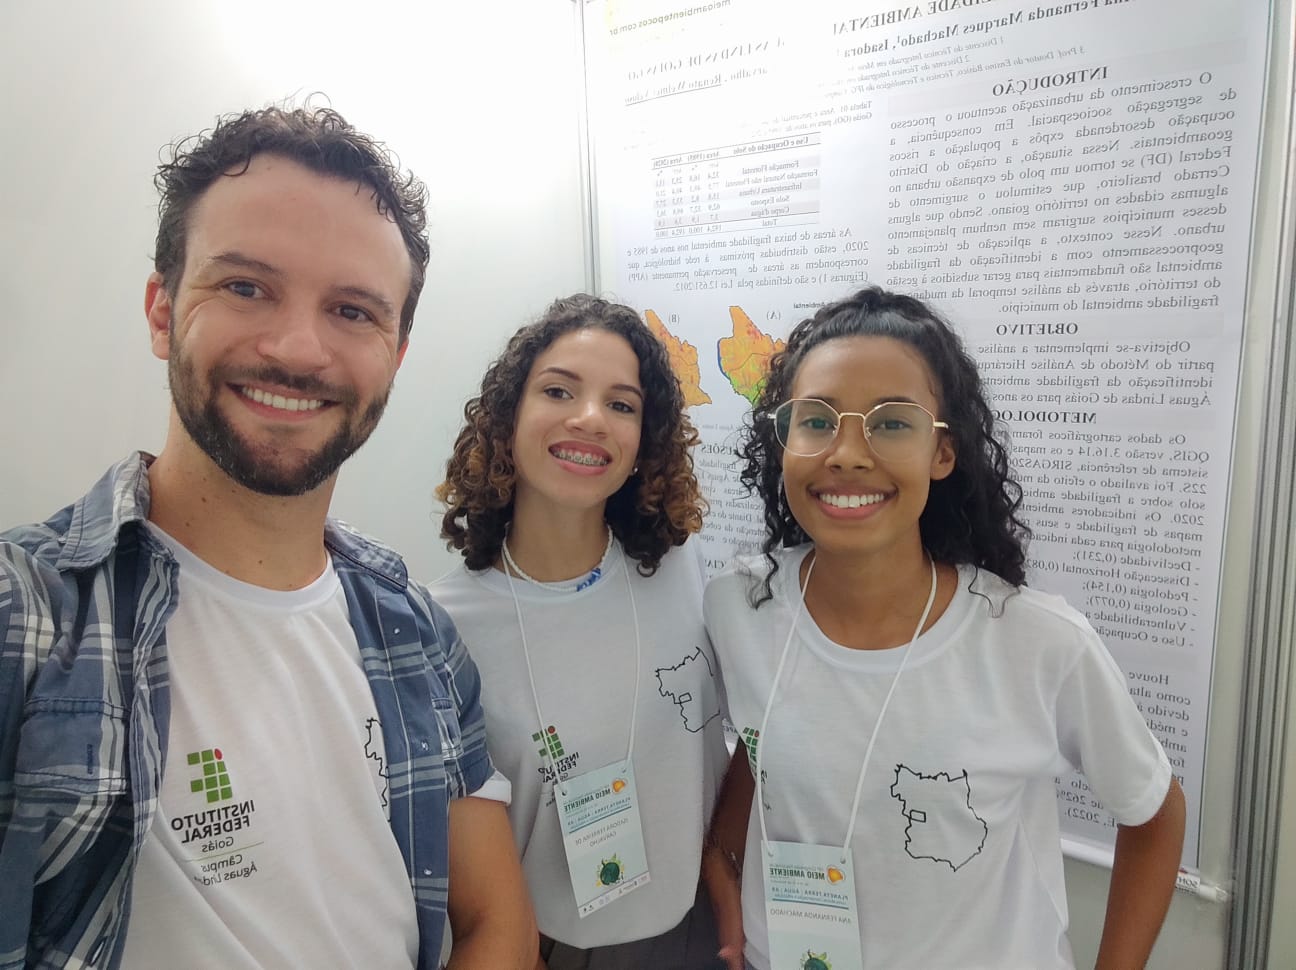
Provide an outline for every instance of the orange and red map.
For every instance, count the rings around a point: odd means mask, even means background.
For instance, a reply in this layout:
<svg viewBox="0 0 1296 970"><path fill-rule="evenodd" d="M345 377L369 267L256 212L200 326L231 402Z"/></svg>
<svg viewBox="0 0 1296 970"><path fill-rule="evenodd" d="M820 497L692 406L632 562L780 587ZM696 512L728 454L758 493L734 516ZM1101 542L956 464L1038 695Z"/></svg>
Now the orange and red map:
<svg viewBox="0 0 1296 970"><path fill-rule="evenodd" d="M759 329L741 307L732 305L729 309L732 325L732 335L717 341L718 366L735 392L754 404L764 385L771 355L785 349L784 341L775 339ZM668 329L654 310L647 310L645 316L649 327L665 346L673 368L681 384L687 407L713 402L711 397L702 389L697 347L676 336Z"/></svg>

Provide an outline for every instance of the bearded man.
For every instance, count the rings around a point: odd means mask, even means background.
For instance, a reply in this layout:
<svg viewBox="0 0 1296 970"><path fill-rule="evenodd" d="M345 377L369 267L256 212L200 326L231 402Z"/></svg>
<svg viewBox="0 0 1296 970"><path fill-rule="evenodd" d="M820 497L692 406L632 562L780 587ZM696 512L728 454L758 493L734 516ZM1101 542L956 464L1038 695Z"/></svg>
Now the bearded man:
<svg viewBox="0 0 1296 970"><path fill-rule="evenodd" d="M532 968L538 939L503 805L510 792L487 755L477 673L450 621L392 553L327 517L338 469L375 429L404 355L429 256L423 185L397 168L390 152L332 111L272 108L224 118L213 130L177 146L156 177L162 198L154 268L144 291L152 353L166 361L173 402L165 445L157 458L137 452L115 466L80 500L47 520L0 536L0 967L437 967L447 912L454 941L450 968Z"/></svg>

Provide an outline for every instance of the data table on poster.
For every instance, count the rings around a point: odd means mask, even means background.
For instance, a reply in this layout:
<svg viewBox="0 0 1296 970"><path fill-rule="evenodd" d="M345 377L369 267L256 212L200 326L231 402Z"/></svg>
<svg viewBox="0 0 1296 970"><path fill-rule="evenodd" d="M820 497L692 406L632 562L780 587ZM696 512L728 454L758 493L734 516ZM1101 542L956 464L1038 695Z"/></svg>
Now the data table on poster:
<svg viewBox="0 0 1296 970"><path fill-rule="evenodd" d="M653 189L653 229L656 238L757 227L795 226L817 223L820 209L820 135L812 131L785 137L701 149L652 159Z"/></svg>

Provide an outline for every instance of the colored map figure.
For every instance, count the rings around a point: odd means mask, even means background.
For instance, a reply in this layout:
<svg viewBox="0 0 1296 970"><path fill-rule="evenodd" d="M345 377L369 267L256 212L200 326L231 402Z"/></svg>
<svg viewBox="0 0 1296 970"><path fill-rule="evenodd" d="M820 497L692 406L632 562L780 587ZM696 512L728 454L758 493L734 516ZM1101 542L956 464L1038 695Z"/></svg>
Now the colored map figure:
<svg viewBox="0 0 1296 970"><path fill-rule="evenodd" d="M701 389L698 355L696 347L680 339L668 330L656 312L647 309L645 316L648 327L652 332L665 346L672 368L680 382L686 408L696 405L712 403L712 399Z"/></svg>
<svg viewBox="0 0 1296 970"><path fill-rule="evenodd" d="M733 327L733 336L719 339L717 347L720 368L735 391L754 405L767 379L770 356L786 348L783 340L776 340L759 329L741 307L731 306L730 311Z"/></svg>

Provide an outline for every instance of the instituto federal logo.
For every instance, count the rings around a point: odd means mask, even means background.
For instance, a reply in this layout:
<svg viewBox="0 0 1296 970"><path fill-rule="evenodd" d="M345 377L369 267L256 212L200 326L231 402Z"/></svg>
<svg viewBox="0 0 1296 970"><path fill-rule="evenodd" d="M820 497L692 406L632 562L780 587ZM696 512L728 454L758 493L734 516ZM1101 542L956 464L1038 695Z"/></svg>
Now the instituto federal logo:
<svg viewBox="0 0 1296 970"><path fill-rule="evenodd" d="M741 728L740 737L747 751L749 758L749 762L753 775L755 774L757 765L757 749L759 742L760 733L758 729L754 729L750 727Z"/></svg>
<svg viewBox="0 0 1296 970"><path fill-rule="evenodd" d="M212 748L196 752L192 752L187 755L188 765L195 768L201 767L201 777L191 780L191 793L205 793L207 803L215 803L233 798L233 791L221 749Z"/></svg>
<svg viewBox="0 0 1296 970"><path fill-rule="evenodd" d="M565 750L560 736L555 726L550 725L542 732L534 732L531 739L540 744L538 754L543 758L547 756L551 761L558 762L565 754Z"/></svg>
<svg viewBox="0 0 1296 970"><path fill-rule="evenodd" d="M199 843L203 855L233 846L233 832L251 827L255 807L245 788L243 799L236 801L227 766L221 748L215 747L187 754L187 766L200 777L190 779L190 793L201 798L207 805L201 810L171 817L168 823L184 845ZM217 877L198 877L207 886Z"/></svg>
<svg viewBox="0 0 1296 970"><path fill-rule="evenodd" d="M749 766L753 777L757 776L757 753L760 737L759 729L744 726L739 733L740 739L747 751ZM765 789L768 782L768 774L766 770L760 769L760 786L763 805L767 813L772 812L773 810L765 793Z"/></svg>
<svg viewBox="0 0 1296 970"><path fill-rule="evenodd" d="M580 759L579 751L567 752L560 734L554 725L549 725L541 731L534 732L531 736L533 741L538 745L537 752L541 761L537 768L543 784L552 783L560 777L565 777L576 768Z"/></svg>

